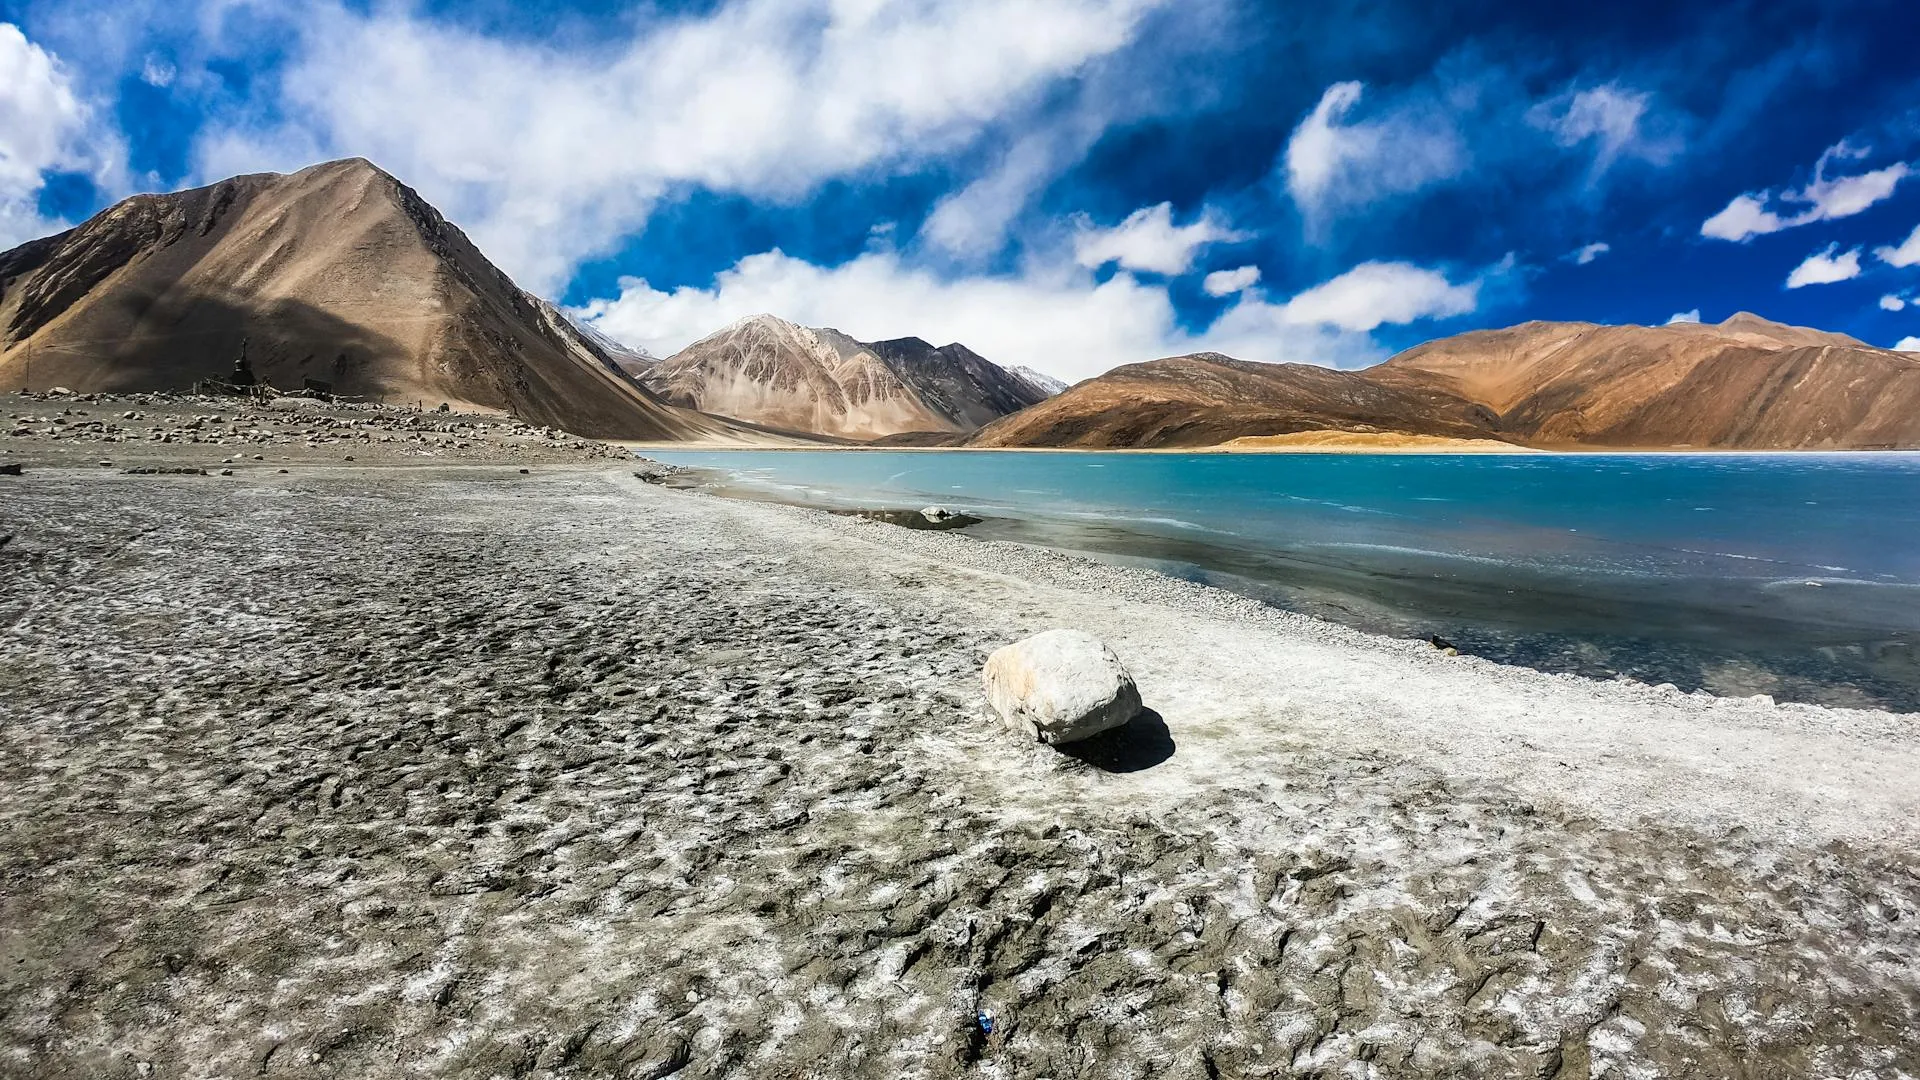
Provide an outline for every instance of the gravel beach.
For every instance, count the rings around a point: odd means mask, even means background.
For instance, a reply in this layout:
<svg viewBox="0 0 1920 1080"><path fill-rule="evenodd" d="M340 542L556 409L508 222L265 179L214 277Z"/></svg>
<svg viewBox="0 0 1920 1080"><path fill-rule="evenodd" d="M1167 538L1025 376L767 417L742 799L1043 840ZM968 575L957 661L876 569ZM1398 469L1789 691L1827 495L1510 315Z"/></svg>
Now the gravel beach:
<svg viewBox="0 0 1920 1080"><path fill-rule="evenodd" d="M403 465L302 436L223 476L137 475L56 456L33 435L0 442L25 472L0 481L0 787L0 1073L8 1076L693 1077L1894 1077L1920 1075L1920 717L1719 698L1507 668L1264 608L1228 593L1047 551L652 486L591 443L506 452L484 439ZM1101 635L1133 671L1149 711L1122 732L1062 751L1019 742L986 712L979 666L996 646L1058 625ZM149 457L218 468L224 444L150 449Z"/></svg>

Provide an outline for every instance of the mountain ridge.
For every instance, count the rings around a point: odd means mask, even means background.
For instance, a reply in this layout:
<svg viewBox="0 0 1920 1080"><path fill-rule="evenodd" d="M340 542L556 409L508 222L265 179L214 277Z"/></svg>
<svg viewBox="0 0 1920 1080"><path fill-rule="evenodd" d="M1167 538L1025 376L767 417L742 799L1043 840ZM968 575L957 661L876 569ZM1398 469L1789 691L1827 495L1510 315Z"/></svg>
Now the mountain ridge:
<svg viewBox="0 0 1920 1080"><path fill-rule="evenodd" d="M1042 400L1040 389L957 343L936 347L916 336L864 343L834 328L810 328L764 312L739 319L649 367L644 376L650 389L670 403L783 429L862 440L926 433L959 434Z"/></svg>
<svg viewBox="0 0 1920 1080"><path fill-rule="evenodd" d="M1417 345L1372 368L1344 372L1304 365L1259 365L1208 352L1121 366L1024 412L981 429L965 442L983 446L1199 446L1319 430L1497 441L1544 449L1823 449L1920 447L1920 358L1873 347L1845 335L1782 324L1743 311L1718 324L1675 324L1657 327L1538 321L1465 333Z"/></svg>
<svg viewBox="0 0 1920 1080"><path fill-rule="evenodd" d="M171 194L132 196L76 227L0 254L0 386L63 385L82 391L185 390L203 379L229 379L242 355L261 381L291 389L312 379L348 396L493 409L593 437L652 439L759 437L732 424L666 406L616 368L608 354L554 307L520 289L418 193L363 158L348 158L284 174L258 172Z"/></svg>

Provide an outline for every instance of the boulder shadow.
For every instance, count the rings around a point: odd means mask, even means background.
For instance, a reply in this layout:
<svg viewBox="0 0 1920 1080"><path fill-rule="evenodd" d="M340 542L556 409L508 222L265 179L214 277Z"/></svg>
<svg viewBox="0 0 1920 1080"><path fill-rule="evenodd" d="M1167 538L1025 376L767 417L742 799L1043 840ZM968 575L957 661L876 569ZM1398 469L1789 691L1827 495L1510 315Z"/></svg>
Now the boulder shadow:
<svg viewBox="0 0 1920 1080"><path fill-rule="evenodd" d="M1163 717L1154 710L1144 708L1126 724L1083 740L1057 745L1053 748L1061 754L1106 772L1127 773L1143 771L1169 760L1175 754L1176 744Z"/></svg>

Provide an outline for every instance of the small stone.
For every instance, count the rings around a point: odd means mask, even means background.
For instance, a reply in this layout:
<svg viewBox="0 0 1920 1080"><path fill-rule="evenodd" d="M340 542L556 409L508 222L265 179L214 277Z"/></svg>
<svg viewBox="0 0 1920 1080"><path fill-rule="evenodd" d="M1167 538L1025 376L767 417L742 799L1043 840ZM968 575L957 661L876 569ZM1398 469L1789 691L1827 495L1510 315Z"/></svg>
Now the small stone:
<svg viewBox="0 0 1920 1080"><path fill-rule="evenodd" d="M220 470L219 475L224 476L233 476L235 471L231 468L224 468Z"/></svg>
<svg viewBox="0 0 1920 1080"><path fill-rule="evenodd" d="M921 510L921 515L929 521L934 522L946 521L954 516L953 512L945 507L937 506L930 506Z"/></svg>
<svg viewBox="0 0 1920 1080"><path fill-rule="evenodd" d="M1047 631L995 651L984 666L983 678L988 701L1009 727L1049 745L1080 740L1128 723L1143 707L1136 684L1112 650L1091 634L1070 628Z"/></svg>

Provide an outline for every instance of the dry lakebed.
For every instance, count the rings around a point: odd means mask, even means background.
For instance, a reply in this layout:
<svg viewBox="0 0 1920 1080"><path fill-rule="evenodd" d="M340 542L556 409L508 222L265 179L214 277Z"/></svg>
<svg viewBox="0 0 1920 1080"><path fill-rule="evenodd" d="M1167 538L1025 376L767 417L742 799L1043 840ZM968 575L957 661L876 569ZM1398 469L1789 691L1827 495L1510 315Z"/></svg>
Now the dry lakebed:
<svg viewBox="0 0 1920 1080"><path fill-rule="evenodd" d="M1920 1075L1920 739L1915 719L1543 674L1344 629L1180 581L1034 548L650 486L626 463L521 430L522 451L392 418L369 461L342 462L343 412L217 474L222 446L137 435L143 459L41 445L50 421L7 444L24 474L0 479L0 793L0 1075L23 1077L1397 1077L1896 1077ZM1148 710L1123 730L1058 749L1018 739L984 705L980 664L999 645L1056 626L1099 634L1134 673ZM203 463L216 475L127 475L160 460ZM233 414L233 406L174 404L181 415ZM26 401L34 417L87 405Z"/></svg>

